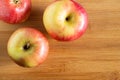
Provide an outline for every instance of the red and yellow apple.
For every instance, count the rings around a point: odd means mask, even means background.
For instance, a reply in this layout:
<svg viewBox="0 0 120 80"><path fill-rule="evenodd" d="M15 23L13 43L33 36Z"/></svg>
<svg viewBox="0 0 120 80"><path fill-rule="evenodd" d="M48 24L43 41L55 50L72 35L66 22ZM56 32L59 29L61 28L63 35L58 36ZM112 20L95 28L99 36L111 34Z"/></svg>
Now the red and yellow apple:
<svg viewBox="0 0 120 80"><path fill-rule="evenodd" d="M49 45L47 40L43 34L37 30L33 28L24 27L26 28L21 28L15 31L11 36L8 42L7 46L8 54L11 58L14 61L19 65L25 67L33 67L37 66L42 63L43 63L47 56L48 55Z"/></svg>
<svg viewBox="0 0 120 80"><path fill-rule="evenodd" d="M83 35L83 34L86 30L88 22L87 14L84 8L79 4L73 0L55 0L54 2L47 7L44 13L43 18L44 25L48 33L55 39L61 41L71 41L77 39Z"/></svg>
<svg viewBox="0 0 120 80"><path fill-rule="evenodd" d="M30 15L31 9L31 0L0 0L0 20L1 20L5 22L13 24L18 23L24 22L28 17Z"/></svg>

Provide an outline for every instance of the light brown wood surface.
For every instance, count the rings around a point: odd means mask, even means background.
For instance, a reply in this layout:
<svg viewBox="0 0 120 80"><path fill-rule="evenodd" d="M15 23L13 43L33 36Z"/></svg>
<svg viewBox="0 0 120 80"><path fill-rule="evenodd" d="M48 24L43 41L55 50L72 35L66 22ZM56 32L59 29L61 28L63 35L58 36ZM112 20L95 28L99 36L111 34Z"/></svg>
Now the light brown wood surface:
<svg viewBox="0 0 120 80"><path fill-rule="evenodd" d="M83 5L86 10L88 14L89 19L89 23L88 28L85 34L79 39L72 42L59 42L57 41L52 39L47 33L44 28L42 20L43 13L47 5L51 3L54 0L32 0L32 10L31 14L29 18L26 22L19 24L14 25L10 24L7 24L1 21L0 22L0 80L120 80L120 0L75 0L78 2L82 5ZM23 26L33 26L37 29L44 33L48 39L49 40L50 48L49 54L47 59L43 64L38 67L32 68L23 68L17 65L11 60L7 54L7 48L6 50L7 42L10 36L14 31Z"/></svg>

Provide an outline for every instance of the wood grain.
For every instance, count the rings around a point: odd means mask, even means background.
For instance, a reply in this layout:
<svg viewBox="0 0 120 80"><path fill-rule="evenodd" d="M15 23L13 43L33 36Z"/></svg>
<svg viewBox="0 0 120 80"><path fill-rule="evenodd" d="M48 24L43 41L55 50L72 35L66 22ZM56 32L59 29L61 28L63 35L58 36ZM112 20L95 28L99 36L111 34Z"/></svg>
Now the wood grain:
<svg viewBox="0 0 120 80"><path fill-rule="evenodd" d="M4 23L4 22L0 21L0 80L120 80L120 0L75 0L78 2L82 5L83 5L87 12L89 16L89 25L87 30L84 36L77 40L76 41L64 43L65 42L59 42L52 39L47 33L44 28L42 20L43 13L45 9L53 0L32 0L32 10L31 15L27 21L23 23L14 25ZM23 26L32 26L37 29L44 33L47 37L49 41L50 45L50 49L48 58L47 59L43 64L38 67L32 68L26 69L28 68L23 68L17 65L8 57L6 48L7 42L10 36L14 31Z"/></svg>

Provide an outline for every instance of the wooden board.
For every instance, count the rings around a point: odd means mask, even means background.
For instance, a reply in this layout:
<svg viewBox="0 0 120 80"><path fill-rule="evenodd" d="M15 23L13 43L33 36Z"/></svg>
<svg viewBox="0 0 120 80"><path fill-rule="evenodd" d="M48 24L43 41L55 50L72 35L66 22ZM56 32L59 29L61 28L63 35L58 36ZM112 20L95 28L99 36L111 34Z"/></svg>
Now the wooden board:
<svg viewBox="0 0 120 80"><path fill-rule="evenodd" d="M83 5L87 12L89 16L89 25L87 30L85 34L79 39L75 41L71 42L65 42L67 43L57 41L52 39L47 33L44 28L42 20L43 13L47 5L51 3L54 0L32 0L32 10L31 15L27 21L23 23L14 25L10 24L7 24L1 21L0 22L0 80L120 80L120 0L75 0L78 2L82 5ZM17 65L8 57L6 48L7 42L10 36L14 31L23 26L33 26L37 29L44 33L47 37L49 41L50 47L49 55L47 59L43 64L38 67L32 68L26 69L28 68L23 68Z"/></svg>

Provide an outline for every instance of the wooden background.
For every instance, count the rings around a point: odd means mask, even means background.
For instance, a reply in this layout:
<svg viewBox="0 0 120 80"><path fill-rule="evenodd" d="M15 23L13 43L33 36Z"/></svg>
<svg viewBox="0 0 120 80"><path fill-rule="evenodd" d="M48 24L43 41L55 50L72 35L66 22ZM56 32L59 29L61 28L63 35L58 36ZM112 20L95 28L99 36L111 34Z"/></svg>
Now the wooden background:
<svg viewBox="0 0 120 80"><path fill-rule="evenodd" d="M85 34L79 39L75 41L71 42L63 43L65 42L59 42L54 40L50 37L49 36L45 30L43 25L42 18L44 10L48 4L49 4L54 0L32 0L32 6L33 4L31 15L27 21L21 24L11 25L12 24L7 24L1 21L0 22L0 80L120 80L120 0L75 0L78 2L83 5L85 9L86 9L89 16L89 23L88 28ZM38 67L32 68L26 69L28 68L23 68L17 65L8 57L6 48L7 42L10 36L13 32L14 31L23 26L33 26L37 29L38 29L46 35L48 39L50 44L50 48L49 55L47 59L43 64Z"/></svg>

